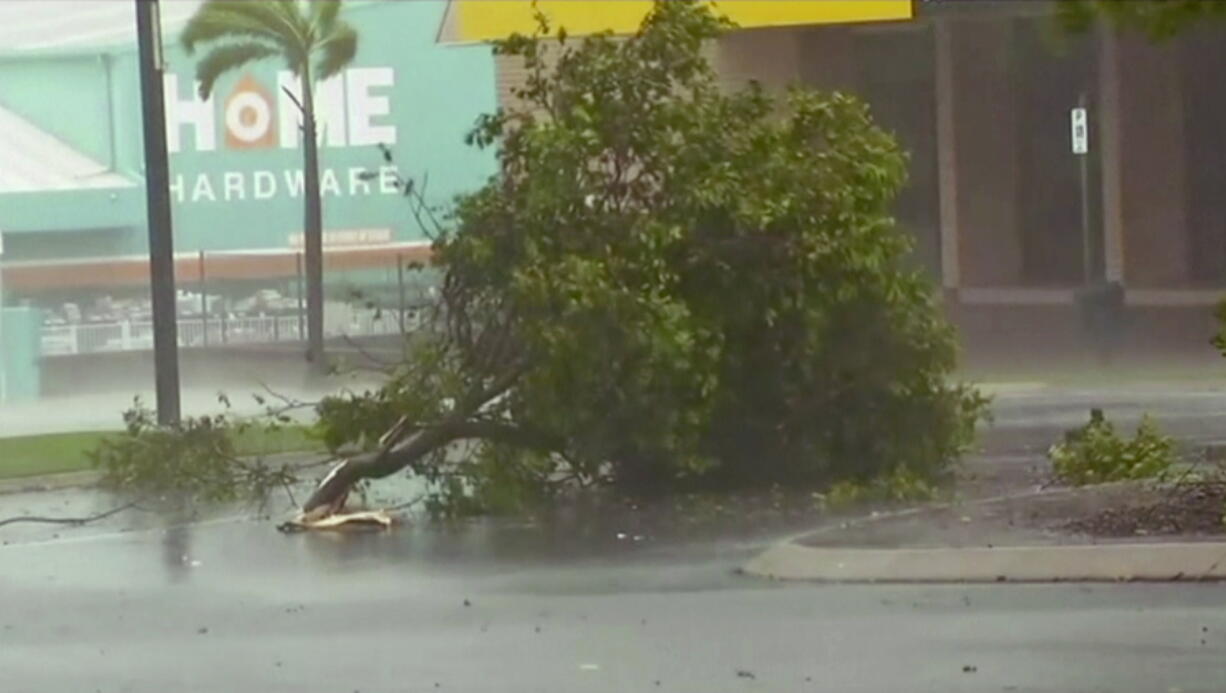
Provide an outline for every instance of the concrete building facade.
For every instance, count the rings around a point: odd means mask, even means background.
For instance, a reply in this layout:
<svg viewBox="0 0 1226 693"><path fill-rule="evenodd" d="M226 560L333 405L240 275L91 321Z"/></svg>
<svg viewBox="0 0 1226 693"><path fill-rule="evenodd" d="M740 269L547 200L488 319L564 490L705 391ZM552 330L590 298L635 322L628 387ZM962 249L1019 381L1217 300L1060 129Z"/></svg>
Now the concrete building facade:
<svg viewBox="0 0 1226 693"><path fill-rule="evenodd" d="M1226 288L1226 94L1219 81L1226 54L1224 28L1207 26L1162 44L1100 26L1084 37L1060 33L1048 2L923 2L909 21L754 29L731 34L718 45L716 62L724 78L734 84L753 78L773 88L793 83L851 92L868 101L879 124L893 132L910 153L910 182L897 201L896 219L915 239L915 259L939 281L948 313L959 327L968 361L1004 366L1037 358L1217 358L1209 340L1219 327L1213 313ZM1071 111L1080 105L1088 113L1089 151L1084 157L1071 151ZM1119 306L1111 307L1111 286L1118 286Z"/></svg>

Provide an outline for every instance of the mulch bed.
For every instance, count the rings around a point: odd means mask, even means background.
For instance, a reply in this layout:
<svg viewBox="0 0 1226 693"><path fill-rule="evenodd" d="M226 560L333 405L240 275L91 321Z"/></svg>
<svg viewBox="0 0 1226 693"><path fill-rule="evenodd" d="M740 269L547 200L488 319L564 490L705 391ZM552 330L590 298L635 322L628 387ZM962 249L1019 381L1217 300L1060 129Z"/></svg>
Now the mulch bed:
<svg viewBox="0 0 1226 693"><path fill-rule="evenodd" d="M1178 484L1162 491L1160 497L1120 507L1112 507L1063 523L1059 528L1065 531L1107 538L1173 535L1226 535L1226 525L1223 521L1223 515L1226 510L1226 481Z"/></svg>

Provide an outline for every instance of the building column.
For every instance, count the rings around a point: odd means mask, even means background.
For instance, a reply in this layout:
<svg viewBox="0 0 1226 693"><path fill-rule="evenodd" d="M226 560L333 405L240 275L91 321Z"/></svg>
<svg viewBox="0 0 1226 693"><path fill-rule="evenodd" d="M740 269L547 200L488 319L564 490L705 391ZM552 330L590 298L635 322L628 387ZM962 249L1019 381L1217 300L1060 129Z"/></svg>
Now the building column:
<svg viewBox="0 0 1226 693"><path fill-rule="evenodd" d="M956 136L954 106L954 70L952 36L951 26L947 20L939 19L934 22L936 111L936 139L937 143L942 286L947 289L956 289L960 283L959 226L957 196Z"/></svg>
<svg viewBox="0 0 1226 693"><path fill-rule="evenodd" d="M958 287L1012 287L1022 284L1022 252L1017 209L1018 199L1016 90L1010 65L1012 26L997 20L951 20L941 28L937 38L938 133L940 137L942 229L946 277L951 267Z"/></svg>
<svg viewBox="0 0 1226 693"><path fill-rule="evenodd" d="M1153 45L1140 35L1129 34L1109 37L1104 43L1104 94L1101 119L1104 174L1104 214L1108 269L1116 262L1116 274L1129 288L1179 288L1189 281L1184 119L1178 49L1173 44Z"/></svg>
<svg viewBox="0 0 1226 693"><path fill-rule="evenodd" d="M1101 163L1104 277L1107 282L1122 282L1124 270L1123 205L1123 189L1121 124L1121 75L1117 34L1110 30L1101 32L1098 72L1100 84L1097 118L1091 118L1091 124L1096 123L1099 131L1095 137Z"/></svg>

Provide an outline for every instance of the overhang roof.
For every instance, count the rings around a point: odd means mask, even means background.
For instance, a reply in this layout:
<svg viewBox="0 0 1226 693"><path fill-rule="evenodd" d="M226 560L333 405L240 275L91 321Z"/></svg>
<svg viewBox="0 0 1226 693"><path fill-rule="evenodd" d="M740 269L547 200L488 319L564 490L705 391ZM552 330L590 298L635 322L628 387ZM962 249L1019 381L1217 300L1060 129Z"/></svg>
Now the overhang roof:
<svg viewBox="0 0 1226 693"><path fill-rule="evenodd" d="M13 193L134 187L136 183L127 177L110 170L104 164L97 162L9 110L0 107L0 194Z"/></svg>
<svg viewBox="0 0 1226 693"><path fill-rule="evenodd" d="M54 289L91 287L140 287L149 283L149 258L145 256L76 258L71 260L7 261L4 266L5 287L30 291ZM208 253L206 272L208 280L289 278L299 275L299 251L285 248L260 251L221 251ZM385 269L399 261L429 262L434 252L429 242L410 242L379 245L329 248L323 249L329 271ZM175 254L175 274L177 281L187 284L201 281L199 255L193 252Z"/></svg>
<svg viewBox="0 0 1226 693"><path fill-rule="evenodd" d="M0 0L0 55L49 54L136 49L135 0ZM163 42L171 42L204 0L159 0ZM347 11L378 3L374 0L346 0ZM427 0L395 0L416 2ZM235 2L244 2L249 0L229 0Z"/></svg>
<svg viewBox="0 0 1226 693"><path fill-rule="evenodd" d="M7 53L31 51L48 51L127 44L135 46L135 5L133 0L3 0L0 4L0 48ZM182 26L203 0L161 0L160 5L163 30L169 32Z"/></svg>

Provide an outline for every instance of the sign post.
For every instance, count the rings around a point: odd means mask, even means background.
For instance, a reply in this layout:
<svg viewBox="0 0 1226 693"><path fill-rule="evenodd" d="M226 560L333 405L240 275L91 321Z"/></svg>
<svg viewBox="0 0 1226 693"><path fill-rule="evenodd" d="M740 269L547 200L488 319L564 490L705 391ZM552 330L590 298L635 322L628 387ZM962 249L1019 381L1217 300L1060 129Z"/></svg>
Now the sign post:
<svg viewBox="0 0 1226 693"><path fill-rule="evenodd" d="M1070 111L1071 141L1071 152L1078 157L1080 180L1081 220L1083 243L1083 259L1084 287L1079 296L1089 346L1097 353L1100 362L1105 364L1111 360L1113 349L1124 323L1124 289L1118 282L1106 282L1097 275L1094 251L1098 245L1091 234L1091 222L1089 166L1090 136L1086 94L1082 93L1078 100L1078 105Z"/></svg>
<svg viewBox="0 0 1226 693"><path fill-rule="evenodd" d="M1078 106L1071 110L1070 115L1072 153L1079 158L1080 178L1081 220L1083 243L1083 280L1088 286L1093 280L1094 269L1093 256L1093 248L1090 225L1089 186L1088 158L1089 148L1089 133L1088 114L1086 106L1086 97L1083 92L1079 97Z"/></svg>

